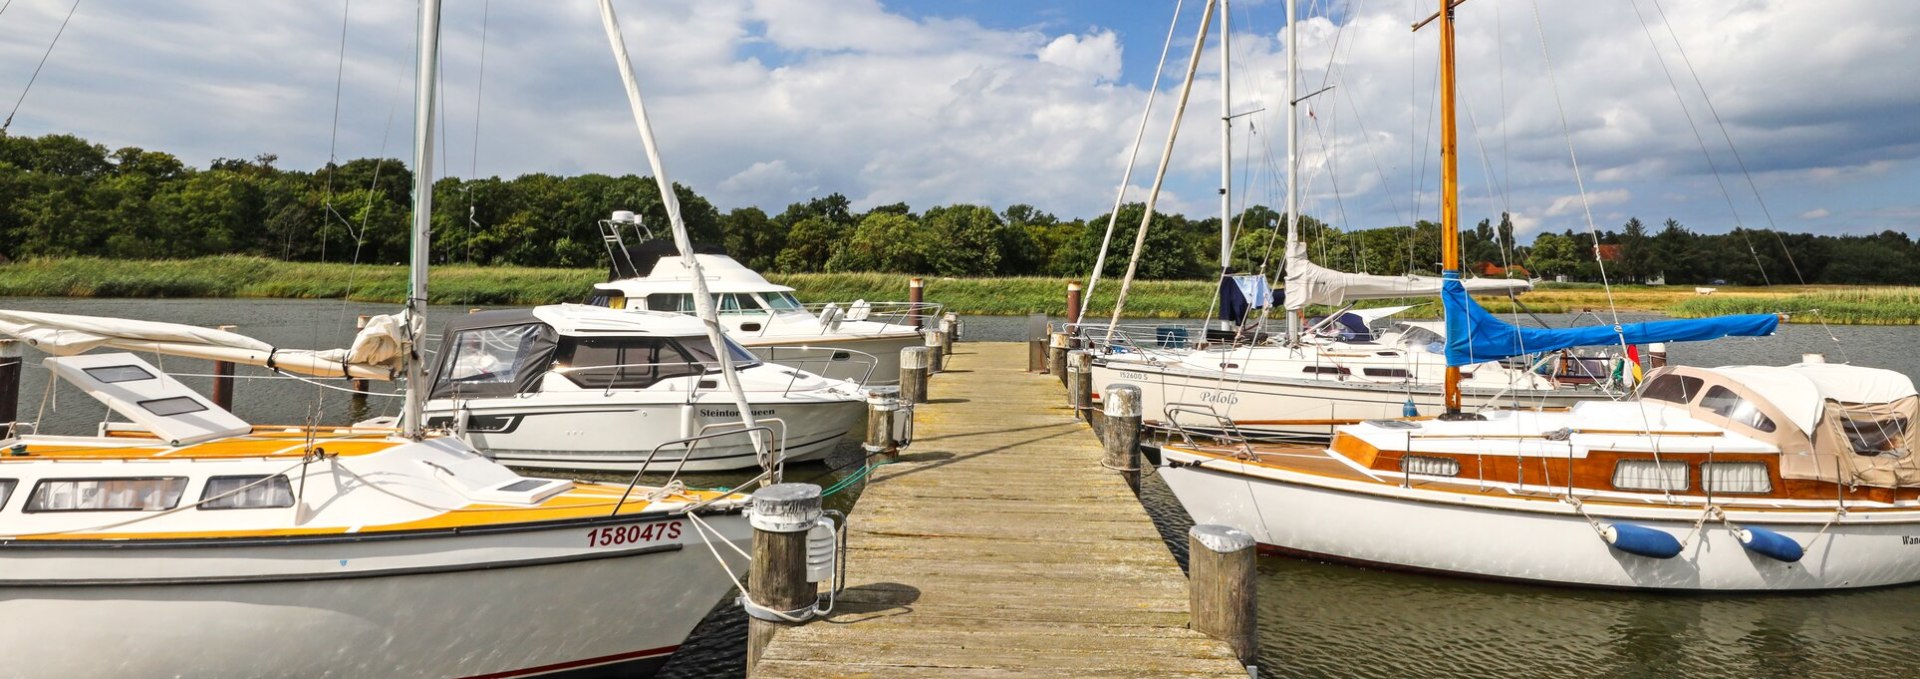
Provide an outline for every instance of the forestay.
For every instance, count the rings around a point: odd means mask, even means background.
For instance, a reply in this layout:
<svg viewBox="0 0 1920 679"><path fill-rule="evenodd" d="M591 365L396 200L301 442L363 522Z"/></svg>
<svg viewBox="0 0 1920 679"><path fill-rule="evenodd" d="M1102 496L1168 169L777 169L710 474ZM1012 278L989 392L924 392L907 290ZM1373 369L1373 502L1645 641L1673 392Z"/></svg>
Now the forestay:
<svg viewBox="0 0 1920 679"><path fill-rule="evenodd" d="M42 312L0 311L0 331L56 356L70 356L101 347L251 365L310 376L391 379L400 366L404 356L405 312L370 317L350 348L326 350L283 349L238 333L182 324Z"/></svg>

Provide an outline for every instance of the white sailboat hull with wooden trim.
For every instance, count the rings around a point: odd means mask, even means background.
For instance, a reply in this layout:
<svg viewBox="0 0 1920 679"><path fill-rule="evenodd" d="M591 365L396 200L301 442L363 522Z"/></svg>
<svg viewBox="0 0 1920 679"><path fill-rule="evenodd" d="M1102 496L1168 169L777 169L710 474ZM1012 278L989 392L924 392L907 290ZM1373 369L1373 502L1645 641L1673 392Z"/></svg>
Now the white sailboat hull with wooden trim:
<svg viewBox="0 0 1920 679"><path fill-rule="evenodd" d="M619 671L621 676L646 676L663 664L732 584L687 518L658 515L489 534L307 538L243 546L216 539L179 547L139 542L81 547L10 544L0 548L9 569L0 579L0 637L7 640L6 674L25 677L285 676L386 677L532 676L567 671ZM743 545L751 533L738 514L705 519L729 541Z"/></svg>
<svg viewBox="0 0 1920 679"><path fill-rule="evenodd" d="M1328 438L1338 424L1406 417L1405 403L1411 398L1419 414L1434 415L1444 410L1444 394L1439 383L1417 384L1371 383L1324 378L1282 378L1264 375L1204 373L1167 365L1116 361L1094 361L1093 378L1096 397L1110 385L1122 382L1140 387L1144 422L1150 426L1170 428L1175 424L1191 432L1220 433L1225 428L1222 418L1232 420L1238 433L1257 438ZM1469 410L1494 408L1563 409L1581 401L1605 398L1603 391L1587 388L1541 389L1463 386L1463 406ZM1171 414L1168 406L1179 404Z"/></svg>
<svg viewBox="0 0 1920 679"><path fill-rule="evenodd" d="M1821 590L1895 585L1920 581L1920 510L1835 521L1832 510L1793 512L1732 512L1729 518L1739 525L1767 528L1806 546L1806 554L1797 564L1779 561L1745 550L1732 531L1717 521L1706 523L1678 557L1657 560L1612 549L1570 503L1519 497L1499 503L1442 491L1403 489L1392 492L1365 492L1333 482L1167 449L1161 474L1196 523L1219 523L1248 531L1264 549L1300 556L1389 568L1558 585L1671 590ZM1589 503L1588 512L1601 522L1617 519L1684 538L1692 532L1700 510L1652 507L1610 514ZM1205 467L1180 466L1204 458Z"/></svg>

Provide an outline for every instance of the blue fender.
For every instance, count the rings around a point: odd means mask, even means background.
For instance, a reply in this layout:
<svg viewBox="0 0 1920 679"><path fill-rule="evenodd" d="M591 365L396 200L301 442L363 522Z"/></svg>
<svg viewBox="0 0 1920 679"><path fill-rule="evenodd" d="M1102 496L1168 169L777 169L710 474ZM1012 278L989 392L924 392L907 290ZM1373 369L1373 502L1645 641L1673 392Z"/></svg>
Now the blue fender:
<svg viewBox="0 0 1920 679"><path fill-rule="evenodd" d="M1804 555L1804 548L1796 541L1781 534L1764 528L1752 527L1745 527L1735 532L1742 546L1748 550L1776 560L1788 563L1798 562Z"/></svg>
<svg viewBox="0 0 1920 679"><path fill-rule="evenodd" d="M1610 546L1625 552L1650 558L1667 559L1678 555L1682 549L1681 543L1669 533L1660 530L1623 522L1603 524L1601 536Z"/></svg>

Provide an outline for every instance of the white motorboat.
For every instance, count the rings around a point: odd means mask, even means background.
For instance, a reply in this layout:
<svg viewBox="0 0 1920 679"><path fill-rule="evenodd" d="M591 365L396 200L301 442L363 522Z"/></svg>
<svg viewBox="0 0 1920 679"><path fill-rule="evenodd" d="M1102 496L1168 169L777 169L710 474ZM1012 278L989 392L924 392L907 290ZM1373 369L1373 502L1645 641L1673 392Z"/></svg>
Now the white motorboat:
<svg viewBox="0 0 1920 679"><path fill-rule="evenodd" d="M549 305L529 309L479 312L448 321L433 373L425 424L455 431L496 459L517 467L631 471L642 469L704 471L747 468L762 465L749 436L716 437L689 444L685 439L740 428L740 411L718 377L719 365L700 321L678 313L609 309L583 305ZM756 420L770 425L783 462L819 459L832 450L865 415L866 392L857 384L759 360L729 339L737 374Z"/></svg>
<svg viewBox="0 0 1920 679"><path fill-rule="evenodd" d="M849 303L804 304L795 297L793 288L772 283L717 249L703 248L695 253L721 321L730 337L764 360L802 368L836 379L851 379L870 386L898 384L900 350L925 344L918 323L938 322L940 307L934 304L856 301ZM632 212L618 212L601 224L613 263L609 282L596 285L588 304L612 308L691 314L695 309L691 269L669 242L653 239ZM629 248L620 234L629 226L640 238Z"/></svg>

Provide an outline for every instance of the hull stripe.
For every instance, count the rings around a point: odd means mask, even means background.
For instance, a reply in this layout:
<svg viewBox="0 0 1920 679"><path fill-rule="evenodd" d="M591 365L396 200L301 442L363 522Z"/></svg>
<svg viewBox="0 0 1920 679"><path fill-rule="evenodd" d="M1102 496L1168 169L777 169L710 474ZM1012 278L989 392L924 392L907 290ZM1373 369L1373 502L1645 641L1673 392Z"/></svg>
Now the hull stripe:
<svg viewBox="0 0 1920 679"><path fill-rule="evenodd" d="M554 673L658 656L669 655L678 650L678 646L663 647L551 664L479 675L472 675L463 679L504 679Z"/></svg>

